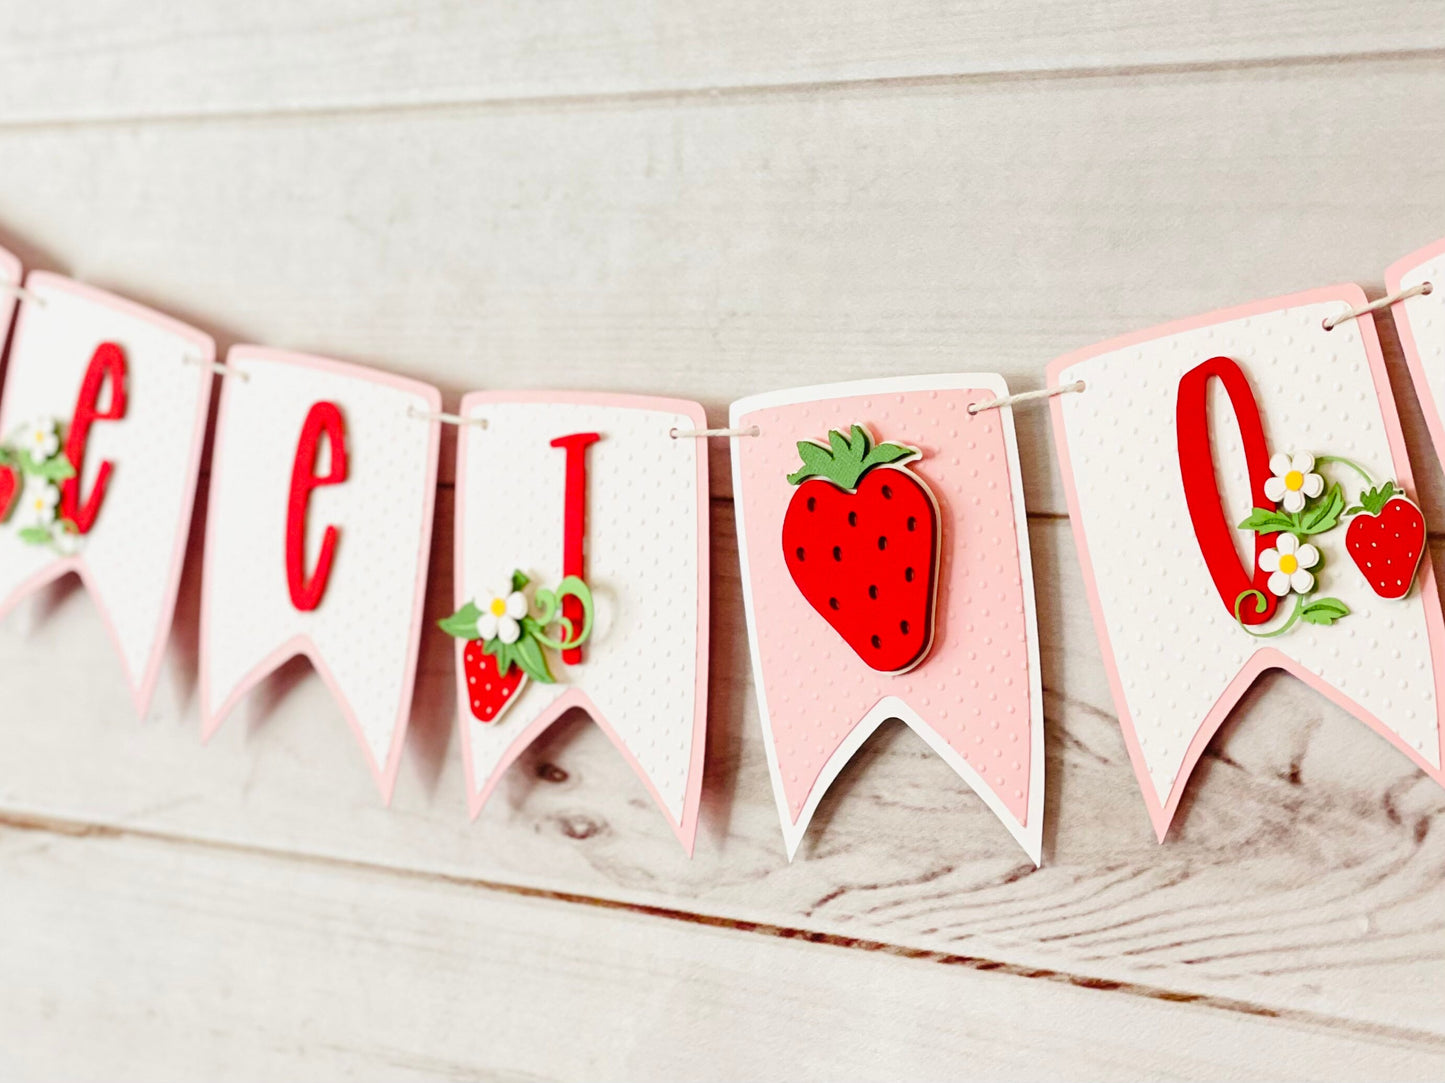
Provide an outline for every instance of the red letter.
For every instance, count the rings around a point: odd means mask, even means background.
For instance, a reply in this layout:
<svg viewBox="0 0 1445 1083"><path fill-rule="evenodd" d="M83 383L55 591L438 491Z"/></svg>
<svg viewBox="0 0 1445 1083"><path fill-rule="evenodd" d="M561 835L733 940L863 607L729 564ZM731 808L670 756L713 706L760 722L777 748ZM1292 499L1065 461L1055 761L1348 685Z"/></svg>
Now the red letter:
<svg viewBox="0 0 1445 1083"><path fill-rule="evenodd" d="M565 467L564 530L563 575L584 578L587 492L586 465L586 448L601 439L598 433L578 433L553 439L550 446L564 449L566 454ZM582 602L569 595L563 599L562 614L578 627L583 618ZM573 666L582 662L582 647L577 647L562 652L563 662Z"/></svg>
<svg viewBox="0 0 1445 1083"><path fill-rule="evenodd" d="M1182 376L1177 393L1176 418L1179 463L1187 505L1204 560L1227 610L1235 617L1237 601L1244 591L1256 590L1260 596L1238 605L1237 617L1247 625L1263 624L1274 615L1278 599L1266 589L1268 574L1258 568L1259 554L1274 544L1277 534L1255 534L1255 563L1251 574L1241 567L1217 486L1208 422L1207 395L1210 378L1219 377L1229 395L1244 448L1254 507L1274 507L1264 493L1264 482L1270 477L1269 456L1257 403L1242 370L1231 358L1218 356L1203 363Z"/></svg>
<svg viewBox="0 0 1445 1083"><path fill-rule="evenodd" d="M291 600L298 610L309 611L317 608L326 588L338 538L338 529L333 525L326 526L314 575L307 581L304 567L305 529L310 493L318 487L343 483L347 478L348 468L344 421L337 406L329 402L314 403L306 418L294 458L288 505L286 543L286 570ZM325 476L317 476L314 469L321 435L327 436L330 450L329 470Z"/></svg>
<svg viewBox="0 0 1445 1083"><path fill-rule="evenodd" d="M90 427L96 420L117 420L125 417L127 367L122 349L114 343L103 343L95 350L84 376L66 442L65 453L75 471L75 475L61 483L61 517L73 523L80 534L91 531L105 494L114 464L106 459L100 464L94 488L87 500L81 501L81 474ZM102 413L97 407L102 387L108 379L110 383L110 403Z"/></svg>

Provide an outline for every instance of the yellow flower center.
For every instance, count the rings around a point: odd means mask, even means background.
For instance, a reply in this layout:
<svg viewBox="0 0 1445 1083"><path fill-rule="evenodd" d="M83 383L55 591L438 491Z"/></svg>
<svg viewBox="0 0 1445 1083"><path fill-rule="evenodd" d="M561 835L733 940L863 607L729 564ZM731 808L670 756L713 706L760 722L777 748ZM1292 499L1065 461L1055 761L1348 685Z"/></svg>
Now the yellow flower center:
<svg viewBox="0 0 1445 1083"><path fill-rule="evenodd" d="M1281 554L1279 561L1279 570L1287 575L1292 575L1299 569L1299 562L1297 556L1293 554Z"/></svg>
<svg viewBox="0 0 1445 1083"><path fill-rule="evenodd" d="M494 598L490 604L490 610L492 615L499 618L506 614L506 601L501 598Z"/></svg>
<svg viewBox="0 0 1445 1083"><path fill-rule="evenodd" d="M1291 470L1285 476L1285 483L1288 490L1293 491L1298 491L1302 488L1304 481L1304 474L1296 470Z"/></svg>

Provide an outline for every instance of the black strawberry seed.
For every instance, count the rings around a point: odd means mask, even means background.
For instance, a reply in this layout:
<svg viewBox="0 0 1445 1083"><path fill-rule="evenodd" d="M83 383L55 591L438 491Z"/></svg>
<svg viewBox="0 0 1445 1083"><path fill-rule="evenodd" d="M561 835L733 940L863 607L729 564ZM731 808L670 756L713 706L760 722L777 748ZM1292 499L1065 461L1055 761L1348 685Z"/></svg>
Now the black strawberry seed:
<svg viewBox="0 0 1445 1083"><path fill-rule="evenodd" d="M875 585L870 585L868 589L868 593L871 600L877 600L878 596L878 587Z"/></svg>
<svg viewBox="0 0 1445 1083"><path fill-rule="evenodd" d="M836 561L841 561L842 555L841 547L835 546L832 551L833 559Z"/></svg>
<svg viewBox="0 0 1445 1083"><path fill-rule="evenodd" d="M811 512L816 509L816 499L813 497L809 497L806 503L807 510Z"/></svg>
<svg viewBox="0 0 1445 1083"><path fill-rule="evenodd" d="M902 635L906 637L909 633L910 626L908 621L904 620L900 622L900 630Z"/></svg>
<svg viewBox="0 0 1445 1083"><path fill-rule="evenodd" d="M795 549L795 555L797 560L801 562L805 560L805 552L804 548L800 546Z"/></svg>
<svg viewBox="0 0 1445 1083"><path fill-rule="evenodd" d="M838 599L835 597L829 597L829 605L831 609L836 611L840 608Z"/></svg>
<svg viewBox="0 0 1445 1083"><path fill-rule="evenodd" d="M891 500L893 494L890 486L884 485L881 489L881 495L886 500Z"/></svg>
<svg viewBox="0 0 1445 1083"><path fill-rule="evenodd" d="M879 636L875 634L876 635L871 636L871 643L874 648L877 649L881 648L881 641Z"/></svg>
<svg viewBox="0 0 1445 1083"><path fill-rule="evenodd" d="M887 540L886 536L879 536L877 544L878 549L881 551L885 550L887 545Z"/></svg>
<svg viewBox="0 0 1445 1083"><path fill-rule="evenodd" d="M910 566L905 569L904 576L906 582L912 582L914 578L914 569Z"/></svg>
<svg viewBox="0 0 1445 1083"><path fill-rule="evenodd" d="M916 517L910 516L906 522L906 527L909 532L913 532L916 530L917 522Z"/></svg>
<svg viewBox="0 0 1445 1083"><path fill-rule="evenodd" d="M850 511L848 514L848 522L850 526L857 526L857 515L856 511Z"/></svg>

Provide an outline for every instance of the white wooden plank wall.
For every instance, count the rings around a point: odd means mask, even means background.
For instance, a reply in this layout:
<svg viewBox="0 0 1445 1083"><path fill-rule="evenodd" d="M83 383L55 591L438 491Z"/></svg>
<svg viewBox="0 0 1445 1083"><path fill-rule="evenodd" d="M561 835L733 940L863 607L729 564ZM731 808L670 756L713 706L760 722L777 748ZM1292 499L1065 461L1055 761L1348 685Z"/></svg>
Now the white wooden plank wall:
<svg viewBox="0 0 1445 1083"><path fill-rule="evenodd" d="M118 664L88 599L57 586L0 627L0 1069L7 1078L986 1076L1420 1076L1445 1073L1445 793L1366 730L1289 678L1265 678L1213 744L1168 845L1155 845L1120 737L1087 611L1044 417L1019 413L1040 614L1050 753L1045 865L1037 872L978 801L909 731L885 728L835 786L794 864L783 858L747 670L725 448L715 449L713 699L701 838L689 863L639 784L593 726L566 721L522 760L477 823L466 821L447 652L439 632L426 638L412 732L393 808L384 810L338 712L303 664L286 667L203 750L195 719L199 531L160 695L144 723L133 719ZM733 396L822 379L988 367L1031 389L1056 353L1173 317L1343 279L1378 288L1386 263L1445 232L1445 15L1432 0L1172 4L1165 0L848 3L451 2L310 4L0 2L0 242L27 260L151 302L217 335L375 363L443 387L579 387L690 395L721 421ZM1445 523L1445 490L1401 365L1394 369L1429 519ZM443 480L430 615L450 596L451 488Z"/></svg>

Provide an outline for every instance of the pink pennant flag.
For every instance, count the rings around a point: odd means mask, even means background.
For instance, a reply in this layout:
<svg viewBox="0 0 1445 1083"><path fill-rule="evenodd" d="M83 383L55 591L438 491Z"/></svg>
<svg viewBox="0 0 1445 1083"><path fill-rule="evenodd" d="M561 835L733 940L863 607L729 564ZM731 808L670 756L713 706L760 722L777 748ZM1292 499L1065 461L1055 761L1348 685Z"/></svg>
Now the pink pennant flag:
<svg viewBox="0 0 1445 1083"><path fill-rule="evenodd" d="M456 640L461 739L472 816L479 813L508 766L566 710L579 706L597 723L638 775L689 854L693 850L701 791L707 703L709 568L707 441L678 434L706 426L698 403L641 396L555 392L469 393L462 402L457 475L455 587L457 610L441 624Z"/></svg>
<svg viewBox="0 0 1445 1083"><path fill-rule="evenodd" d="M1049 368L1051 385L1084 381L1084 392L1054 399L1054 419L1065 486L1089 597L1120 721L1156 833L1163 840L1191 773L1212 736L1256 677L1269 667L1289 671L1374 729L1432 777L1441 779L1441 684L1445 628L1401 430L1372 317L1351 314L1367 300L1357 285L1343 285L1246 305L1135 333L1058 359Z"/></svg>
<svg viewBox="0 0 1445 1083"><path fill-rule="evenodd" d="M970 412L969 407L1008 394L1003 380L995 374L961 374L861 381L797 389L746 398L732 404L731 426L756 434L733 438L733 475L744 593L759 706L778 809L790 860L829 785L881 722L896 717L911 727L979 794L1036 864L1041 858L1043 795L1043 717L1029 544L1012 417L1007 408Z"/></svg>
<svg viewBox="0 0 1445 1083"><path fill-rule="evenodd" d="M145 715L157 682L173 616L186 547L209 406L214 345L209 336L156 312L52 273L34 272L28 277L13 336L0 406L0 616L31 592L69 572L76 572L94 599L120 655L137 712ZM17 282L20 265L9 256L0 259L0 282ZM0 315L8 315L9 299L0 297Z"/></svg>
<svg viewBox="0 0 1445 1083"><path fill-rule="evenodd" d="M389 801L397 776L411 706L421 631L438 464L440 393L432 386L365 367L252 346L230 349L218 415L207 517L200 662L203 733L208 738L253 685L298 653L310 660L341 706L383 797Z"/></svg>

